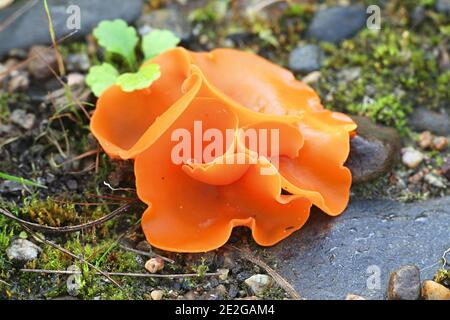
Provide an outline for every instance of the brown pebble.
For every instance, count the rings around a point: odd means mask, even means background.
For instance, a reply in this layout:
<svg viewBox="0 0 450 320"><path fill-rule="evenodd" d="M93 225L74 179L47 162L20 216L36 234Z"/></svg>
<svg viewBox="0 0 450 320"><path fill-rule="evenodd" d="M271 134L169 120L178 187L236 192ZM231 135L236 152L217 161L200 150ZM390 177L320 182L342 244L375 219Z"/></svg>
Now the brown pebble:
<svg viewBox="0 0 450 320"><path fill-rule="evenodd" d="M434 138L430 131L425 131L421 133L418 140L418 144L423 150L430 148L432 144Z"/></svg>
<svg viewBox="0 0 450 320"><path fill-rule="evenodd" d="M160 258L159 257L155 257L148 260L145 264L145 269L149 271L151 273L155 273L163 269L164 267L164 261Z"/></svg>
<svg viewBox="0 0 450 320"><path fill-rule="evenodd" d="M423 299L428 300L450 300L450 289L449 289L442 285L438 283L431 280L427 280L423 282L422 287L421 294Z"/></svg>
<svg viewBox="0 0 450 320"><path fill-rule="evenodd" d="M358 295L352 294L348 294L345 299L346 300L367 300L363 297Z"/></svg>
<svg viewBox="0 0 450 320"><path fill-rule="evenodd" d="M434 138L432 144L433 144L433 148L439 151L441 151L447 148L448 144L448 140L446 137L440 136Z"/></svg>

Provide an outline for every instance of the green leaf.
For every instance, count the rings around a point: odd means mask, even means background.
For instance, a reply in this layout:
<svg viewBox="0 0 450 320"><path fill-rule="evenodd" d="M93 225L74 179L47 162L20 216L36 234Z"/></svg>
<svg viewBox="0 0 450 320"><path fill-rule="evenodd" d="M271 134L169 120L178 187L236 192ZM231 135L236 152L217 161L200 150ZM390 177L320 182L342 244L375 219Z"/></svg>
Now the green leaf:
<svg viewBox="0 0 450 320"><path fill-rule="evenodd" d="M159 78L161 74L160 70L160 66L156 64L151 64L141 67L139 71L135 73L126 73L119 76L115 83L121 87L123 91L127 92L131 92L137 90L143 89L149 87L155 80Z"/></svg>
<svg viewBox="0 0 450 320"><path fill-rule="evenodd" d="M102 46L107 51L111 53L117 54L124 58L130 68L134 68L136 61L135 48L139 40L135 28L127 25L126 21L119 19L111 21L104 21L100 22L93 32L93 34L101 47Z"/></svg>
<svg viewBox="0 0 450 320"><path fill-rule="evenodd" d="M168 30L163 30L155 29L144 36L142 40L142 48L146 60L152 58L169 49L176 47L180 40L174 33Z"/></svg>
<svg viewBox="0 0 450 320"><path fill-rule="evenodd" d="M99 97L107 88L114 84L116 80L119 75L118 71L109 63L103 63L103 64L96 66L91 67L88 74L86 78L86 82L93 92L95 96Z"/></svg>

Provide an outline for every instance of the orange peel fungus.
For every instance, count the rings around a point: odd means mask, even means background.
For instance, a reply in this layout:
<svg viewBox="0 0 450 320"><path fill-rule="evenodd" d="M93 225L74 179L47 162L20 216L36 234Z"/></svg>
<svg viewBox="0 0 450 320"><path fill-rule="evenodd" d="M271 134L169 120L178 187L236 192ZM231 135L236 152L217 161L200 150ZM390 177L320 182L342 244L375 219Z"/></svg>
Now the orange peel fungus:
<svg viewBox="0 0 450 320"><path fill-rule="evenodd" d="M349 154L349 140L357 125L346 115L324 109L317 95L311 88L295 79L292 73L254 54L231 49L221 49L198 53L175 47L146 62L160 64L161 77L148 88L131 92L124 92L117 86L112 86L101 95L91 121L91 130L107 154L114 158L135 160L136 187L139 198L149 206L142 217L142 227L148 241L157 248L179 252L202 252L217 248L226 243L234 226L249 226L256 242L261 245L273 245L302 227L308 218L311 205L315 205L328 214L334 216L340 214L347 206L351 181L350 171L343 165ZM256 132L252 140L244 132Z"/></svg>

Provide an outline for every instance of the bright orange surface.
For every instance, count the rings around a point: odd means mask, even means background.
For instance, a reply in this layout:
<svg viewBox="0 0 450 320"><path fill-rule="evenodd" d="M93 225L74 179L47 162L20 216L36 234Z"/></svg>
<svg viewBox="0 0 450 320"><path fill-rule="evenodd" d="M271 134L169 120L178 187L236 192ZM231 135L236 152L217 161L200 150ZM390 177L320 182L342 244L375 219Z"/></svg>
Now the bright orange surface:
<svg viewBox="0 0 450 320"><path fill-rule="evenodd" d="M317 95L310 87L296 80L290 72L256 55L232 49L219 49L206 53L195 53L176 47L149 61L161 65L161 77L148 88L130 93L123 92L116 85L109 88L99 99L91 124L91 130L110 157L135 160L136 185L139 198L149 205L142 218L142 227L149 242L156 247L176 252L200 252L214 249L226 243L234 225L251 227L254 240L261 245L272 245L299 229L306 222L312 203L331 215L338 215L344 210L348 202L351 177L349 170L343 166L349 152L349 140L357 126L344 114L328 111L323 108ZM174 164L170 155L177 142L171 141L171 134L180 127L195 136L194 121L202 121L203 130L213 128L226 135L226 129L235 131L234 138L223 145L223 153L213 155L214 161L205 162L196 155L187 156L182 164ZM277 154L268 153L266 157L255 157L257 150L241 139L237 130L246 128L267 129L279 129L280 143ZM240 164L231 164L227 161L219 161L238 157L255 160ZM279 156L280 162L278 171L269 161ZM262 175L261 168L272 168L276 174ZM209 142L201 142L201 150L207 150ZM280 195L283 189L291 195Z"/></svg>

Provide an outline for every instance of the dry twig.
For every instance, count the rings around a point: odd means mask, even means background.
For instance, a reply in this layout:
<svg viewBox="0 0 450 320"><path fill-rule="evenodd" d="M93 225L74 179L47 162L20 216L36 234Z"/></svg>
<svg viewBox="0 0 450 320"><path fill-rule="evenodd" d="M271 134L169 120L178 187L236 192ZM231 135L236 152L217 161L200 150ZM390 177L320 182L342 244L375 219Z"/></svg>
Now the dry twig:
<svg viewBox="0 0 450 320"><path fill-rule="evenodd" d="M278 285L282 288L295 300L301 300L302 298L287 280L286 280L268 265L264 262L255 256L247 249L241 249L235 246L231 245L227 245L227 247L231 248L239 253L241 257L255 264L265 270L275 281Z"/></svg>

